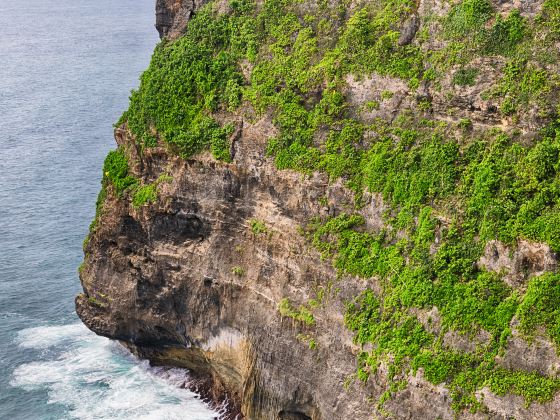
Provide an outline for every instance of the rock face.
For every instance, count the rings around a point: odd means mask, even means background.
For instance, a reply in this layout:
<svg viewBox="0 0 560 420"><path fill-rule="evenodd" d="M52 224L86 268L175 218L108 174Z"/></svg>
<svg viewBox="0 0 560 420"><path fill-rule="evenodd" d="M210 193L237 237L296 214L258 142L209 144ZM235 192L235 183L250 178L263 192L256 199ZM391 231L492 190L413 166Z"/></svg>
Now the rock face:
<svg viewBox="0 0 560 420"><path fill-rule="evenodd" d="M341 275L311 247L299 228L315 216L338 216L353 206L354 195L339 182L331 183L326 175L315 174L305 177L293 171L276 169L273 160L265 155L266 141L277 131L269 116L237 120L231 140L231 163L218 162L206 152L185 160L163 146L141 150L124 124L115 131L115 139L130 161L132 175L144 183L154 183L163 175L171 181L158 183L158 202L136 208L129 200L121 200L110 185L96 227L85 247L85 261L80 273L84 293L76 297L76 311L85 324L96 333L117 340L152 363L189 368L216 402L226 395L233 418L237 413L249 419L321 420L387 418L391 412L395 418L493 418L560 418L560 398L526 407L522 397L497 396L485 387L478 395L486 401L486 413L454 412L450 404L450 391L442 385L434 385L425 380L421 369L409 376L407 386L394 392L394 396L382 409L371 403L382 396L389 373L381 366L364 385L355 380L356 357L360 351L343 320L346 304L367 288L379 288L375 281ZM432 113L444 121L449 108L457 110L454 118L469 116L475 125L486 127L501 124L490 99L482 99L481 92L497 78L492 72L503 64L488 58L476 63L482 80L474 86L454 87L450 77L443 81L447 95L427 84L419 87L432 102ZM389 77L356 78L348 75L345 95L364 120L392 120L399 109L414 107L420 97L402 80ZM557 268L556 256L546 245L523 241L515 251L497 241L490 241L479 263L486 271L507 272L506 281L512 288L524 289L528 278ZM560 361L551 343L541 339L529 344L515 334L508 341L506 353L497 363L507 368L519 367L549 375L556 374ZM191 17L207 0L156 0L156 26L161 37L173 40L183 33ZM361 211L368 229L381 230L386 207L379 196L366 194ZM442 345L465 352L475 352L478 344L489 340L484 334L472 337L448 331ZM282 315L279 308L287 298L294 310L314 299L314 322L306 323ZM402 27L398 45L410 45L419 30L419 17L413 14ZM438 309L416 313L427 330L440 327ZM443 7L438 1L420 1L419 14ZM367 102L380 102L377 107L359 107ZM532 119L522 126L529 130L535 123ZM533 13L533 6L522 12Z"/></svg>
<svg viewBox="0 0 560 420"><path fill-rule="evenodd" d="M158 31L161 38L175 39L181 35L193 13L209 1L206 0L156 0L156 28Z"/></svg>
<svg viewBox="0 0 560 420"><path fill-rule="evenodd" d="M328 212L329 208L317 208L317 197L337 195L340 205L345 193L319 176L303 182L298 174L277 171L258 150L264 150L259 141L261 131L271 129L265 120L253 125L245 125L236 144L234 164L222 164L205 155L187 161L171 156L164 149L152 149L149 153L137 154L134 144L123 129L117 131L117 141L138 159L137 174L154 180L162 173L169 173L174 180L164 187L157 205L136 210L116 200L106 200L99 228L87 245L87 256L82 278L85 294L77 298L77 312L86 325L99 334L120 340L142 356L154 362L182 366L214 378L213 389L218 393L225 387L232 402L250 419L302 419L367 418L370 408L355 405L367 397L365 389L357 388L345 391L343 384L356 368L351 334L342 323L343 301L356 295L363 281L347 279L337 293L330 291L324 299L335 300L318 313L316 327L306 327L280 315L277 308L282 298L289 297L295 305L313 296L314 284L324 284L325 279L336 279L336 274L328 264L321 261L318 253L307 250L297 227L316 212ZM249 224L253 218L267 225L267 232L254 235ZM314 336L318 347L313 351L298 334Z"/></svg>

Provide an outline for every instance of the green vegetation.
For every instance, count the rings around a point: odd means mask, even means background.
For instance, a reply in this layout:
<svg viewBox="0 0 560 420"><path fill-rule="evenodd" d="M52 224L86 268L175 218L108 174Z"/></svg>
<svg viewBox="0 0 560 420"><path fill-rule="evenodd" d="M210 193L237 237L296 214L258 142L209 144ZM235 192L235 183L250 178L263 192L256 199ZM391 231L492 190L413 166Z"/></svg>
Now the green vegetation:
<svg viewBox="0 0 560 420"><path fill-rule="evenodd" d="M91 296L89 297L88 298L88 302L93 305L98 307L103 308L107 305L95 297Z"/></svg>
<svg viewBox="0 0 560 420"><path fill-rule="evenodd" d="M365 231L363 216L343 214L335 218L314 221L307 226L311 243L342 272L367 278L377 276L382 286L381 296L369 290L347 309L346 324L356 335L356 342L362 345L373 344L373 350L360 354L357 377L366 381L381 363L388 363L398 389L399 377L412 369L423 368L426 378L435 383L446 382L451 390L455 409L480 407L473 393L486 385L495 390L502 377L507 390L525 396L527 403L550 399L552 390L560 389L557 379L500 370L492 361L503 350L513 317L517 315L523 332L530 336L541 325L555 342L559 343L560 318L558 314L559 298L554 291L558 286L556 275L534 279L524 295L508 287L497 274L481 271L476 264L487 240L496 238L513 245L519 237L548 243L555 250L560 250L555 221L559 216L560 188L556 187L559 171L560 134L553 128L545 131L535 146L523 146L501 132L488 133L484 138L464 145L443 136L445 126L426 125L426 129L410 129L408 120L400 120L399 126L381 127L387 137L380 137L357 161L351 179L373 192L380 192L393 209L387 213L388 229L377 233ZM471 335L483 329L491 334L490 342L481 345L476 355L451 352L441 346L441 338L448 329ZM426 311L438 307L442 330L436 334L426 329L409 310L415 308ZM540 380L544 385L531 393L523 383ZM407 237L397 237L396 232L405 230ZM445 222L437 216L442 212L447 215ZM438 245L434 247L436 230L439 236Z"/></svg>
<svg viewBox="0 0 560 420"><path fill-rule="evenodd" d="M300 341L307 344L310 350L314 350L318 348L318 344L316 340L312 335L308 334L305 334L299 333L296 338Z"/></svg>
<svg viewBox="0 0 560 420"><path fill-rule="evenodd" d="M164 173L159 176L156 181L156 184L168 183L168 184L172 182L173 181L173 177L169 175Z"/></svg>
<svg viewBox="0 0 560 420"><path fill-rule="evenodd" d="M189 24L189 30L186 35L176 42L170 43L163 42L156 48L149 69L142 75L140 88L131 94L129 109L125 112L119 123L125 122L138 141L145 146L153 146L160 139L175 147L180 155L186 158L210 146L215 158L230 161L228 138L232 126L221 127L210 114L219 110L236 108L240 102L243 79L236 63L246 49L242 42L247 39L239 39L239 32L248 31L248 18L242 18L236 13L229 15L217 15L211 11L211 7L205 7Z"/></svg>
<svg viewBox="0 0 560 420"><path fill-rule="evenodd" d="M496 368L486 381L486 385L490 388L490 390L498 395L502 396L508 393L512 393L522 395L525 399L527 407L532 402L544 403L551 400L556 392L560 389L560 379L554 378L547 378L535 373L530 373L522 371L507 371L501 368Z"/></svg>
<svg viewBox="0 0 560 420"><path fill-rule="evenodd" d="M525 61L516 60L508 63L504 71L504 75L500 81L489 94L496 97L504 97L501 107L502 112L508 116L518 111L521 106L525 106L533 101L541 98L541 95L548 94L552 89L547 72L543 69L537 69L530 65Z"/></svg>
<svg viewBox="0 0 560 420"><path fill-rule="evenodd" d="M157 195L156 184L149 184L137 188L134 193L132 200L133 207L140 207L147 203L153 203L157 201Z"/></svg>
<svg viewBox="0 0 560 420"><path fill-rule="evenodd" d="M300 306L299 309L293 308L288 298L285 298L280 301L278 308L279 312L282 317L288 317L300 322L308 326L312 326L315 325L315 319L310 309L303 305Z"/></svg>
<svg viewBox="0 0 560 420"><path fill-rule="evenodd" d="M250 220L250 224L251 232L255 235L264 235L268 234L269 231L264 222L260 220L256 219L252 219Z"/></svg>
<svg viewBox="0 0 560 420"><path fill-rule="evenodd" d="M114 188L118 196L121 198L125 190L137 184L137 179L130 175L129 176L128 160L125 154L121 149L116 149L118 150L110 151L105 160L103 168L103 183L110 182Z"/></svg>
<svg viewBox="0 0 560 420"><path fill-rule="evenodd" d="M548 42L560 40L560 0L545 0L544 2L541 16L538 18L538 22L544 26L546 30L546 39L545 41L548 45Z"/></svg>
<svg viewBox="0 0 560 420"><path fill-rule="evenodd" d="M464 0L454 5L451 10L445 21L445 32L448 37L461 39L470 36L477 35L482 31L485 26L486 22L490 19L493 14L493 9L489 0Z"/></svg>
<svg viewBox="0 0 560 420"><path fill-rule="evenodd" d="M476 79L478 75L479 70L475 68L461 68L454 73L453 78L453 83L460 86L474 86L476 83Z"/></svg>
<svg viewBox="0 0 560 420"><path fill-rule="evenodd" d="M218 160L230 161L229 124L222 127L214 120L213 114L233 111L246 99L259 111L272 110L281 133L270 142L268 150L281 169L296 169L306 173L316 170L326 171L335 178L346 174L349 164L344 165L335 155L342 154L346 159L356 152L352 146L361 141L363 130L350 129L339 139L340 134L348 125L355 126L355 121L348 120L347 104L341 92L346 74L368 75L374 73L405 79L413 89L423 80L434 80L452 64L463 64L453 77L455 84L469 86L476 82L477 68L466 64L479 54L512 57L516 71L526 72L521 91L517 92L508 75L488 94L505 98L500 108L504 114L513 114L539 97L543 90L552 91L551 82L546 86L541 83L540 69L531 69L526 51L531 40L545 36L558 19L554 0L548 0L538 25L528 23L516 9L504 17L496 13L489 0L465 0L454 5L442 22L442 36L449 44L440 51L425 52L421 45L430 38L419 33L416 44L399 45L399 30L415 8L412 0L375 0L348 15L342 9L322 4L313 16L301 17L296 1L290 0L268 0L258 8L249 0L231 2L231 14L214 13L211 3L199 11L191 21L186 35L172 43L164 41L157 47L149 68L142 76L140 88L132 93L130 107L121 118L144 146L151 146L161 139L174 147L186 158L208 147ZM312 146L316 131L331 130L330 139L324 148ZM248 82L242 75L239 64L244 59L254 66ZM430 102L419 102L420 109L429 110ZM372 101L368 108L375 109L379 103ZM391 97L382 92L381 100Z"/></svg>
<svg viewBox="0 0 560 420"><path fill-rule="evenodd" d="M473 124L471 120L469 119L460 119L458 123L458 127L461 129L465 131L471 130L473 128Z"/></svg>
<svg viewBox="0 0 560 420"><path fill-rule="evenodd" d="M231 268L231 273L239 277L243 276L245 274L245 270L241 267L237 266L235 266Z"/></svg>
<svg viewBox="0 0 560 420"><path fill-rule="evenodd" d="M160 175L156 181L151 184L141 185L141 181L129 174L129 168L128 159L124 151L120 148L109 152L104 163L101 189L96 200L96 211L94 220L90 224L88 236L84 239L83 246L84 251L92 234L95 230L105 202L108 192L107 188L110 184L118 198L123 199L127 191L132 197L131 201L134 207L140 207L148 203L153 203L157 201L157 186L162 183L168 183L172 181L172 177L166 174Z"/></svg>
<svg viewBox="0 0 560 420"><path fill-rule="evenodd" d="M390 91L382 91L380 95L382 101L383 100L387 100L391 99L394 95L394 92Z"/></svg>
<svg viewBox="0 0 560 420"><path fill-rule="evenodd" d="M356 342L361 345L372 344L373 350L360 354L357 377L366 381L382 362L389 362L389 371L396 380L411 369L423 368L427 379L435 383L446 382L451 390L455 409L479 408L473 392L491 383L494 390L502 377L507 390L525 396L527 403L549 399L560 384L556 379L516 372L509 373L494 366L493 360L504 347L514 315L519 319L521 330L530 337L540 325L559 345L560 318L559 314L558 277L552 274L533 279L524 295L508 287L497 274L483 271L476 264L487 240L496 238L513 245L519 236L546 242L555 250L560 249L554 221L559 215L560 190L555 185L559 176L560 133L549 130L534 147L523 147L499 131L480 141L474 141L460 149L457 142L443 141L436 133L408 132L400 129L392 134L401 133L400 141L378 140L364 157L360 179L371 192L380 192L393 209L387 215L388 229L377 233L363 231L364 220L361 216L343 214L335 218L314 221L308 225L309 237L314 246L342 272L367 278L376 276L383 287L380 295L368 290L347 308L346 324L356 335ZM480 344L476 354L452 353L441 345L443 334L450 330L473 336L481 329L491 334L490 342ZM432 332L411 313L411 308L427 311L434 307L438 308L442 330L436 333ZM524 383L539 380L545 385L531 392ZM442 210L448 215L445 221L436 217ZM407 231L407 237L398 239L396 232ZM436 230L439 236L437 247L434 243Z"/></svg>
<svg viewBox="0 0 560 420"><path fill-rule="evenodd" d="M137 185L133 190L132 201L133 207L140 207L148 203L155 203L158 198L158 193L157 188L160 184L164 183L168 183L172 182L173 178L166 174L162 174L157 178L155 182L149 184L141 185Z"/></svg>
<svg viewBox="0 0 560 420"><path fill-rule="evenodd" d="M528 286L524 299L518 310L517 314L520 329L527 337L532 338L539 327L543 328L560 350L560 275L550 273L542 276L532 279Z"/></svg>
<svg viewBox="0 0 560 420"><path fill-rule="evenodd" d="M101 188L96 201L96 211L94 220L90 223L88 236L84 239L83 246L84 251L92 234L95 230L103 208L104 203L107 197L107 186L111 185L118 197L122 198L126 190L136 187L138 181L134 176L129 175L128 160L125 154L120 148L109 152L104 162L103 169L103 175L101 183Z"/></svg>
<svg viewBox="0 0 560 420"><path fill-rule="evenodd" d="M515 54L517 46L527 34L525 21L516 8L505 18L494 12L491 2L487 0L465 0L454 5L444 22L444 35L449 39L464 44L458 48L479 48L485 55L500 55L509 56ZM494 17L494 23L489 27L488 22Z"/></svg>
<svg viewBox="0 0 560 420"><path fill-rule="evenodd" d="M485 47L488 54L492 54L511 55L515 54L517 45L526 36L526 25L525 21L521 16L518 9L514 9L505 19L500 15L498 14L494 23L488 32L487 39Z"/></svg>

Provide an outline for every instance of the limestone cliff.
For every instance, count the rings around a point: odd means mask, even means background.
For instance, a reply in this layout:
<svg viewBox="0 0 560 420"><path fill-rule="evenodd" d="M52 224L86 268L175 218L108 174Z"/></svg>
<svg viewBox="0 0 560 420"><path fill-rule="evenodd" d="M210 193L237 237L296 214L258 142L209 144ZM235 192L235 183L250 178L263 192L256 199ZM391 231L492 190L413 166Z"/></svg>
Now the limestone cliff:
<svg viewBox="0 0 560 420"><path fill-rule="evenodd" d="M555 188L542 192L542 185L556 185L559 155L553 139L558 84L538 79L557 70L558 62L517 61L479 40L486 52L472 54L472 44L458 52L458 34L476 24L497 40L505 24L508 35L498 48L514 48L531 41L528 28L553 20L554 1L519 2L447 1L276 2L220 2L157 0L156 26L164 41L139 89L115 132L119 151L108 157L96 220L85 246L85 261L79 272L84 291L76 300L77 314L92 331L119 341L152 363L186 367L204 384L215 401L227 395L231 412L249 419L484 418L506 419L560 418L556 303L557 237L553 218L539 219L555 211ZM226 40L268 24L261 14L280 21L279 26L243 39L243 52L229 66L228 58L204 49L191 54L200 34L209 34L211 48L220 49ZM383 43L367 38L376 55L397 54L402 63L361 64L360 37L385 25ZM270 86L250 91L277 62L275 56L289 61ZM172 87L166 85L179 70L197 64L204 74ZM339 72L345 61L321 55L335 46L355 67ZM296 105L267 98L301 96L295 121L286 117ZM521 219L518 210L540 193L537 204L525 211L534 219ZM198 115L179 128L178 124L196 102ZM503 85L516 64L517 90ZM158 80L157 65L171 62L172 71ZM306 133L302 127L314 127L309 142L296 146ZM517 202L510 197L528 185L534 186ZM301 75L304 68L306 81L288 79L286 71ZM191 95L189 83L211 86ZM350 143L340 139L348 132L358 132ZM444 64L441 52L458 55ZM177 100L192 95L191 102L175 106ZM308 44L311 54L304 58L300 46ZM212 19L226 24L206 30ZM225 102L212 106L222 89ZM552 143L543 156L533 151ZM286 37L278 28L296 27ZM546 28L539 33L542 39L553 37ZM214 63L223 63L213 80ZM506 183L521 177L509 191ZM198 32L190 36L190 19ZM192 146L209 133L207 142ZM529 167L526 179L519 173Z"/></svg>

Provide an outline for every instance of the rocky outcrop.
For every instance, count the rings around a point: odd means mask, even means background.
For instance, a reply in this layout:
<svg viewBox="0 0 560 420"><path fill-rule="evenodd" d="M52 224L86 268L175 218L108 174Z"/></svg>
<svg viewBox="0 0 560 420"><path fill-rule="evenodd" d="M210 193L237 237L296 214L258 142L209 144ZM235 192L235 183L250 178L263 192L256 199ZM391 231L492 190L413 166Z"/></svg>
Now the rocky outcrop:
<svg viewBox="0 0 560 420"><path fill-rule="evenodd" d="M120 340L138 354L155 362L186 367L200 374L213 376L215 390L227 389L229 400L250 419L302 419L367 418L371 408L357 404L367 397L366 389L358 387L346 391L343 385L355 370L355 349L350 332L344 327L342 317L344 301L356 295L363 285L360 279L336 283L336 273L318 254L307 249L298 227L314 214L338 211L318 203L320 197L336 195L339 207L344 203L344 192L319 175L303 181L300 174L277 171L270 160L264 158L260 132L272 129L264 119L253 125L246 124L235 147L235 161L231 164L218 163L205 154L184 162L161 147L139 154L124 128L117 131L117 139L137 161L136 175L152 181L165 172L173 177L173 182L162 186L157 205L136 209L114 198L105 202L98 228L86 247L86 263L81 276L85 294L77 298L77 312L86 325L99 334ZM280 315L278 305L283 298L289 298L295 307L313 297L315 285L324 284L330 278L333 286L323 299L331 301L317 312L316 326L307 326ZM253 234L250 220L258 220L265 224L267 233ZM310 350L306 337L313 337L317 348Z"/></svg>
<svg viewBox="0 0 560 420"><path fill-rule="evenodd" d="M512 287L519 288L525 288L528 279L533 276L538 276L550 271L555 271L557 268L557 257L548 245L540 243L533 243L526 240L520 240L515 249L507 246L496 240L491 240L486 246L484 253L479 262L479 265L488 271L505 274L504 281Z"/></svg>
<svg viewBox="0 0 560 420"><path fill-rule="evenodd" d="M181 35L185 29L193 13L209 1L207 0L156 0L156 28L159 32L160 38L175 39Z"/></svg>

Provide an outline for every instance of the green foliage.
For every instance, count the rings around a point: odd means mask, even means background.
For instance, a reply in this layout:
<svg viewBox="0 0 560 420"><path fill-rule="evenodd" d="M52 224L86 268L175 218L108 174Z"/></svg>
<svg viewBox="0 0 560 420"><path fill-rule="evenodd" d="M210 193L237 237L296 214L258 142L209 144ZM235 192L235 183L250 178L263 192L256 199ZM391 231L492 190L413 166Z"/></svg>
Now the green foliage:
<svg viewBox="0 0 560 420"><path fill-rule="evenodd" d="M137 180L133 176L129 175L128 160L126 156L122 150L118 149L116 150L110 151L105 160L103 168L104 180L108 180L114 187L117 195L122 196L125 190L137 184Z"/></svg>
<svg viewBox="0 0 560 420"><path fill-rule="evenodd" d="M500 15L498 13L496 20L488 33L485 47L487 53L491 54L512 55L515 51L516 47L526 34L526 24L518 9L514 9L505 19Z"/></svg>
<svg viewBox="0 0 560 420"><path fill-rule="evenodd" d="M95 219L90 223L88 236L82 242L84 251L91 237L97 226L97 224L102 212L104 203L107 197L107 185L111 183L118 197L122 198L126 190L135 188L138 183L137 179L129 174L128 160L125 154L120 148L109 152L104 162L101 188L96 201L96 206Z"/></svg>
<svg viewBox="0 0 560 420"><path fill-rule="evenodd" d="M443 18L443 29L442 36L447 39L447 45L443 48L432 53L430 61L440 72L444 72L452 66L458 64L462 66L469 64L472 60L485 55L500 55L506 57L527 56L527 46L539 42L535 39L530 43L525 45L524 41L531 37L538 38L534 29L520 13L518 9L514 9L505 18L500 14L495 12L490 1L486 0L467 0L456 3L451 9L448 15ZM475 74L464 73L461 69L454 77L454 82L459 85L473 85Z"/></svg>
<svg viewBox="0 0 560 420"><path fill-rule="evenodd" d="M510 371L500 368L496 368L485 382L492 392L502 396L508 393L512 393L520 395L525 398L526 406L529 406L533 402L543 403L551 400L560 388L560 379L544 377L534 372L514 371Z"/></svg>
<svg viewBox="0 0 560 420"><path fill-rule="evenodd" d="M514 314L520 320L520 330L530 338L540 327L559 344L556 277L548 275L531 280L526 295L507 286L498 274L482 271L477 263L488 240L498 239L513 247L522 238L548 243L554 251L560 251L560 134L553 125L531 145L521 145L517 138L497 132L478 134L469 120L459 121L462 139L452 138L457 126L427 120L431 107L430 100L419 100L415 116L400 116L391 122L362 122L346 97L348 74L356 80L374 74L402 79L414 90L425 80L437 85L441 76L455 67L452 82L459 86L475 86L479 74L475 58L497 54L508 59L501 79L486 95L500 99L500 111L514 119L528 107L538 105L539 116L551 118L559 80L548 71L556 56L547 53L560 37L559 0L545 0L542 13L536 20L525 18L515 9L505 17L496 13L489 0L464 0L453 4L448 15L440 20L442 33L427 32L428 20L410 44L399 43L400 32L417 5L411 0L376 1L345 8L321 2L313 14L302 16L300 3L290 0L266 0L257 7L253 1L233 0L230 14L217 14L209 4L192 17L184 37L172 43L164 41L158 46L137 91L132 92L130 108L121 118L144 147L164 142L185 158L208 148L216 159L231 162L230 141L233 126L217 124L243 103L272 116L278 134L270 139L266 151L280 169L292 169L306 174L321 171L332 181L340 179L355 192L358 205L365 191L382 195L386 206L386 229L368 232L364 218L349 208L337 217L309 222L306 232L313 245L343 274L378 279L379 291L367 290L347 307L345 322L363 349L358 358L357 378L366 382L382 363L388 364L390 378L380 403L405 386L404 375L422 368L427 381L448 386L455 410L481 408L474 393L486 385L500 395L507 392L523 395L527 402L549 400L558 387L556 379L495 367L494 360L504 346ZM120 195L139 183L129 174L125 155L118 151L106 161L105 177ZM491 337L471 354L442 348L442 334L450 330L472 337L484 329ZM280 314L310 326L316 324L312 311L323 300L318 298L295 309L287 298L279 303ZM133 205L153 202L157 198L156 183L135 188ZM441 331L431 330L414 313L438 308ZM265 224L253 218L249 225L255 236L269 232ZM364 105L371 111L380 106L376 100ZM392 98L392 92L380 92L380 101ZM232 267L232 274L243 276L243 267ZM252 72L245 81L240 65ZM317 343L306 335L310 348Z"/></svg>
<svg viewBox="0 0 560 420"><path fill-rule="evenodd" d="M461 38L478 34L493 14L493 9L491 3L487 0L464 0L453 6L444 23L447 36L454 38Z"/></svg>
<svg viewBox="0 0 560 420"><path fill-rule="evenodd" d="M411 45L398 46L399 34L398 27L412 11L415 3L407 0L388 0L371 6L362 8L351 16L341 37L335 54L339 52L343 54L344 60L348 64L350 72L362 72L369 73L373 72L409 80L415 83L422 77L423 69L422 61L423 57L421 50L417 46Z"/></svg>
<svg viewBox="0 0 560 420"><path fill-rule="evenodd" d="M470 67L472 68L462 68L456 71L453 76L453 84L461 86L474 86L476 83L476 79L480 70Z"/></svg>
<svg viewBox="0 0 560 420"><path fill-rule="evenodd" d="M233 274L239 277L243 276L245 274L245 270L241 267L237 266L235 266L231 268L232 275Z"/></svg>
<svg viewBox="0 0 560 420"><path fill-rule="evenodd" d="M134 193L132 200L133 207L140 207L147 203L152 203L156 202L158 197L157 193L156 184L149 184L137 188Z"/></svg>
<svg viewBox="0 0 560 420"><path fill-rule="evenodd" d="M445 327L464 332L471 332L483 328L498 337L507 329L517 307L517 295L494 274L473 271L473 264L479 257L480 251L451 232L445 233L444 243L433 256L429 256L428 249L433 240L434 222L427 207L421 214L419 224L410 241L401 241L393 245L386 243L386 238L356 231L356 224L348 223L350 219L346 214L330 220L314 232L314 242L318 248L334 256L334 265L344 272L365 277L376 276L387 279L383 293L384 309L388 311L400 311L410 307L438 307ZM401 255L405 252L412 257L407 264Z"/></svg>
<svg viewBox="0 0 560 420"><path fill-rule="evenodd" d="M560 351L560 275L550 273L532 279L529 284L524 298L517 311L517 317L519 321L519 329L528 337L534 337L535 333L540 326L544 330L556 344Z"/></svg>
<svg viewBox="0 0 560 420"><path fill-rule="evenodd" d="M227 138L231 135L233 129L233 125L228 125L221 129L216 129L212 131L212 135L210 139L210 146L212 155L218 160L226 162L231 162L231 151L230 153L231 145Z"/></svg>
<svg viewBox="0 0 560 420"><path fill-rule="evenodd" d="M391 99L394 95L394 92L390 91L382 91L380 95L380 96L382 100L387 100Z"/></svg>
<svg viewBox="0 0 560 420"><path fill-rule="evenodd" d="M90 296L89 298L88 296L88 302L91 304L100 308L103 308L107 305L95 297L94 296Z"/></svg>
<svg viewBox="0 0 560 420"><path fill-rule="evenodd" d="M448 195L454 190L458 175L457 164L459 157L459 151L457 143L445 140L435 134L432 138L420 138L417 131L398 129L393 133L399 137L397 142L388 136L375 143L364 158L363 171L364 184L372 191L381 192L385 199L401 207L403 212L400 217L404 218L422 204L428 203Z"/></svg>
<svg viewBox="0 0 560 420"><path fill-rule="evenodd" d="M469 365L475 358L471 355L460 352L452 351L423 350L414 356L411 365L415 372L422 367L425 379L434 384L439 384L452 381L464 368L465 365Z"/></svg>
<svg viewBox="0 0 560 420"><path fill-rule="evenodd" d="M545 0L543 4L542 10L541 21L543 23L548 36L546 38L550 38L550 42L560 40L560 0Z"/></svg>
<svg viewBox="0 0 560 420"><path fill-rule="evenodd" d="M290 302L288 298L283 298L279 303L278 309L282 317L288 317L300 322L308 326L313 326L316 322L314 317L311 311L305 305L300 305L299 310L293 307Z"/></svg>
<svg viewBox="0 0 560 420"><path fill-rule="evenodd" d="M466 167L462 185L462 192L467 198L467 224L473 227L478 226L483 239L497 238L505 242L511 242L519 236L547 243L555 250L560 250L560 238L553 226L554 221L559 217L558 209L556 204L560 193L557 175L559 167L557 163L560 149L560 137L556 134L552 137L544 137L534 148L524 148L503 135L498 135L491 144L473 143L466 154L472 159Z"/></svg>
<svg viewBox="0 0 560 420"><path fill-rule="evenodd" d="M390 230L374 233L365 230L363 216L342 214L334 218L313 221L307 228L312 244L342 272L367 278L377 277L382 288L378 295L369 289L348 307L345 320L348 328L355 332L355 341L362 345L371 344L373 350L363 353L358 359L358 379L367 380L381 362L390 360L389 371L397 375L422 368L427 379L435 383L445 382L451 390L455 409L480 407L474 393L484 386L502 384L508 391L524 396L527 402L548 400L557 388L555 380L538 375L530 378L521 373L510 374L500 370L490 363L504 347L514 314L519 318L521 331L530 336L538 327L543 327L555 342L559 342L560 298L554 289L560 289L556 274L532 280L524 296L507 286L498 274L481 271L477 264L487 240L496 238L510 244L519 236L542 241L559 250L554 219L558 217L560 138L554 130L546 131L536 145L523 147L504 134L496 133L459 151L457 143L441 140L432 130L411 132L398 128L391 137L379 138L361 159L362 181L372 192L381 192L393 209L389 224L407 232L407 238L396 238ZM476 354L452 353L440 347L438 335L427 331L410 312L410 308L428 309L438 307L442 332L453 330L465 335L487 330L491 338ZM453 199L452 221L444 224L434 217L434 206ZM530 380L541 385L532 394L523 383ZM434 250L435 231L438 231L438 243Z"/></svg>
<svg viewBox="0 0 560 420"><path fill-rule="evenodd" d="M314 350L317 349L318 345L317 340L312 336L308 334L305 334L299 333L296 338L301 341L307 344L310 350Z"/></svg>
<svg viewBox="0 0 560 420"><path fill-rule="evenodd" d="M172 183L173 178L167 174L163 173L157 178L155 182L149 184L141 185L136 185L133 189L132 199L132 203L134 207L140 207L148 203L155 203L158 198L158 192L157 188L159 184L166 183Z"/></svg>
<svg viewBox="0 0 560 420"><path fill-rule="evenodd" d="M309 344L309 348L310 350L314 350L317 349L318 345L317 341L315 339L311 338L308 343Z"/></svg>
<svg viewBox="0 0 560 420"><path fill-rule="evenodd" d="M457 282L451 287L444 284L435 291L440 294L438 305L446 326L462 332L469 332L478 327L495 334L495 336L500 336L502 332L508 328L517 307L517 297L496 275L482 272L467 283Z"/></svg>
<svg viewBox="0 0 560 420"><path fill-rule="evenodd" d="M446 383L451 390L455 408L459 410L468 407L475 409L480 405L473 393L486 385L499 394L509 392L524 396L527 403L548 401L560 387L560 381L534 373L508 372L489 363L499 352L500 344L509 333L509 325L518 306L517 297L494 274L480 273L471 281L447 278L450 270L444 270L432 281L411 274L404 266L401 272L390 271L392 277L378 297L372 290L367 290L353 303L348 306L345 318L347 327L355 332L355 341L360 345L372 344L373 350L361 354L358 359L358 378L365 381L375 371L381 362L390 360L389 367L390 375L399 375L422 368L426 379L435 384ZM476 353L466 353L441 349L441 342L431 332L427 332L414 316L407 314L406 307L439 307L445 332L450 327L460 331L475 331L481 327L492 333L492 341ZM538 310L543 307L556 309L555 302L545 302L541 305L534 305L534 299L524 305ZM548 314L536 320L528 327L531 332L535 323L541 323L552 316ZM546 289L541 291L541 298L547 293ZM428 262L426 270L433 265Z"/></svg>
<svg viewBox="0 0 560 420"><path fill-rule="evenodd" d="M155 133L166 142L174 146L183 157L188 157L208 147L218 159L229 161L229 147L227 143L228 128L221 128L209 114L222 109L234 109L240 104L241 88L244 82L236 61L244 54L241 38L248 39L251 31L240 35L240 30L247 30L244 24L247 19L242 19L238 14L226 15L215 15L209 6L199 11L189 23L189 31L181 38L173 43L163 42L156 48L149 67L141 77L141 84L138 90L132 92L130 99L130 106L121 119L121 122L127 122L129 128L140 143L149 146L154 145Z"/></svg>
<svg viewBox="0 0 560 420"><path fill-rule="evenodd" d="M541 98L548 93L552 89L547 72L543 69L539 69L534 67L523 60L514 60L507 63L505 68L503 77L495 87L490 92L491 96L504 98L501 104L501 111L503 114L510 115L514 113L521 107Z"/></svg>
<svg viewBox="0 0 560 420"><path fill-rule="evenodd" d="M156 181L156 184L166 183L170 183L173 181L173 177L169 175L164 173L159 176Z"/></svg>
<svg viewBox="0 0 560 420"><path fill-rule="evenodd" d="M467 131L472 129L473 128L473 124L471 120L469 119L460 119L458 123L458 127L464 131Z"/></svg>
<svg viewBox="0 0 560 420"><path fill-rule="evenodd" d="M250 221L250 225L252 233L255 235L267 234L268 233L268 229L263 221L256 219L251 219Z"/></svg>
<svg viewBox="0 0 560 420"><path fill-rule="evenodd" d="M380 106L379 102L377 101L370 101L365 104L365 109L369 111L378 110Z"/></svg>

